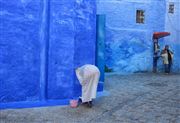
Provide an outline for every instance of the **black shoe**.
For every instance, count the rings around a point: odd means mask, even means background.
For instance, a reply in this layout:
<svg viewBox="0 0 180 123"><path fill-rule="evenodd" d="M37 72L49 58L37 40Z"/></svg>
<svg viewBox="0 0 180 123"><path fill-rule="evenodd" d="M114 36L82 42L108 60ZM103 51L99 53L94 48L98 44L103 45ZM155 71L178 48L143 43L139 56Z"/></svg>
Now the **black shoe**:
<svg viewBox="0 0 180 123"><path fill-rule="evenodd" d="M81 104L86 106L87 104L88 106L88 102L82 102Z"/></svg>
<svg viewBox="0 0 180 123"><path fill-rule="evenodd" d="M92 108L92 101L91 101L87 103L87 106L90 108Z"/></svg>

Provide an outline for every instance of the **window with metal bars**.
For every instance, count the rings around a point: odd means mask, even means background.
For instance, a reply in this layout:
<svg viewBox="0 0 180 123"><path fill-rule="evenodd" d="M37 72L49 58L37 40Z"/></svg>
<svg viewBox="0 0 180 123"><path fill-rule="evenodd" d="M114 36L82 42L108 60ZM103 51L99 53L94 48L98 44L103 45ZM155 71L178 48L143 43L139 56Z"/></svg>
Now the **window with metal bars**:
<svg viewBox="0 0 180 123"><path fill-rule="evenodd" d="M169 13L172 13L173 15L174 11L174 3L169 3Z"/></svg>
<svg viewBox="0 0 180 123"><path fill-rule="evenodd" d="M145 11L143 10L137 10L136 13L136 23L144 24L145 20Z"/></svg>

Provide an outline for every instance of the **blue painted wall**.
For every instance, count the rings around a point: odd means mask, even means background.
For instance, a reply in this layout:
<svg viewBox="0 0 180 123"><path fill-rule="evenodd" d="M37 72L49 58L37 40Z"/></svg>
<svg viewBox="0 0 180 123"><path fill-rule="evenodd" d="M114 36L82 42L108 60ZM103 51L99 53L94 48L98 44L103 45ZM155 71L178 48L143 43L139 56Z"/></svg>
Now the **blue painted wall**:
<svg viewBox="0 0 180 123"><path fill-rule="evenodd" d="M84 64L95 64L95 52L96 30L96 7L95 0L18 0L0 0L0 108L17 107L26 107L56 104L64 102L62 101L57 101L53 102L53 100L64 100L79 96L81 92L81 89L74 72L75 68Z"/></svg>
<svg viewBox="0 0 180 123"><path fill-rule="evenodd" d="M176 71L180 72L180 1L178 0L168 0L168 2L166 4L166 16L165 27L165 31L167 31L171 32L171 35L165 39L165 41L163 45L167 44L171 46L170 47L174 52L174 58L173 67L174 71ZM174 5L175 10L174 8L174 13L172 14L173 13L168 13L169 3L170 3L173 2L175 6Z"/></svg>
<svg viewBox="0 0 180 123"><path fill-rule="evenodd" d="M152 50L153 52L152 43L152 36L153 32L161 31L165 31L166 25L166 0L134 0L136 1L128 0L97 0L97 14L106 14L106 50L105 52L106 64L108 67L113 69L113 71L121 73L127 73L147 71L152 71ZM136 24L136 10L145 10L145 24ZM161 44L161 48L163 48L166 38L160 40ZM159 60L159 67L162 68L162 64ZM177 46L176 51L180 50ZM180 63L175 62L176 66ZM177 23L180 21L176 20L174 21ZM180 12L178 8L176 12ZM175 68L174 71L178 71ZM178 41L177 37L175 40Z"/></svg>
<svg viewBox="0 0 180 123"><path fill-rule="evenodd" d="M74 62L74 38L75 34L74 17L74 9L75 1L72 0L68 2L66 1L51 0L50 5L50 29L49 50L49 58L48 75L47 96L48 99L59 99L70 98L71 95L72 97L73 80L73 76L74 70L73 72Z"/></svg>
<svg viewBox="0 0 180 123"><path fill-rule="evenodd" d="M40 90L40 35L39 33L41 28L42 16L42 1L38 0L30 1L27 3L22 2L18 0L0 0L0 102L3 103L11 102L24 101L28 100L31 101L35 101L39 100Z"/></svg>
<svg viewBox="0 0 180 123"><path fill-rule="evenodd" d="M74 69L85 64L95 64L95 60L96 36L96 1L94 0L77 0L75 7L75 24L74 22L76 32L75 33L75 37L74 46L75 46L74 53L75 51L74 58ZM74 75L75 82L74 85L74 96L79 96L81 92L79 91L81 87L79 84L79 81L78 81L76 76Z"/></svg>

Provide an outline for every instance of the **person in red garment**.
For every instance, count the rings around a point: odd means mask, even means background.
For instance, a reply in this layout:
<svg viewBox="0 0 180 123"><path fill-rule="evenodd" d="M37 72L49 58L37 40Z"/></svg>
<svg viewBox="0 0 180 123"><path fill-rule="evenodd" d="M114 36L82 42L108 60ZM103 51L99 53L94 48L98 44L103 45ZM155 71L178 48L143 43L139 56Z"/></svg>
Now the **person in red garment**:
<svg viewBox="0 0 180 123"><path fill-rule="evenodd" d="M96 98L97 86L99 81L100 73L99 69L95 66L90 64L85 64L87 65L84 65L76 69L76 75L82 87L82 95L81 100L83 105L84 104L91 108L92 106L92 100Z"/></svg>

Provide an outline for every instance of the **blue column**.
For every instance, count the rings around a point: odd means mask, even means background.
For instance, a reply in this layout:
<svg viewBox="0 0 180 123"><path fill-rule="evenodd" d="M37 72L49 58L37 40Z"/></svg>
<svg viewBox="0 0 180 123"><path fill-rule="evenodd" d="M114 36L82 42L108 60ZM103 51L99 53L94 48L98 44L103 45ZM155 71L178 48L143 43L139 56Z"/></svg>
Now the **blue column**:
<svg viewBox="0 0 180 123"><path fill-rule="evenodd" d="M40 33L40 43L41 47L40 54L40 58L41 62L40 67L40 100L46 100L47 83L48 75L48 58L49 42L49 16L50 4L49 0L43 0L43 13L41 26Z"/></svg>
<svg viewBox="0 0 180 123"><path fill-rule="evenodd" d="M100 70L101 75L100 77L100 81L103 82L104 82L104 72L105 60L104 56L105 48L105 15L97 15L97 28L96 26L97 30L96 43L96 65ZM100 90L102 90L101 88Z"/></svg>

